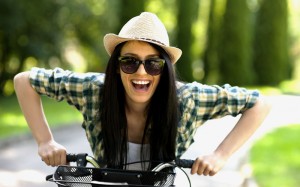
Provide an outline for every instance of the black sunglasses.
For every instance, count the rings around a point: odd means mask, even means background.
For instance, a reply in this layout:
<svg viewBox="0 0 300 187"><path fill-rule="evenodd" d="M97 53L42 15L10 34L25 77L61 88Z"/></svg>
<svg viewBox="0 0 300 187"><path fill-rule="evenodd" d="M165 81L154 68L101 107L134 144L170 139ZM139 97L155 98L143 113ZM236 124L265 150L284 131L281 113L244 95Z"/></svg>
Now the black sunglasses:
<svg viewBox="0 0 300 187"><path fill-rule="evenodd" d="M162 71L164 66L165 61L164 59L156 58L150 58L143 61L139 60L134 57L128 56L122 56L118 58L120 65L121 69L124 73L131 74L135 73L138 69L141 63L142 65L143 63L146 72L150 75L157 75L161 74Z"/></svg>

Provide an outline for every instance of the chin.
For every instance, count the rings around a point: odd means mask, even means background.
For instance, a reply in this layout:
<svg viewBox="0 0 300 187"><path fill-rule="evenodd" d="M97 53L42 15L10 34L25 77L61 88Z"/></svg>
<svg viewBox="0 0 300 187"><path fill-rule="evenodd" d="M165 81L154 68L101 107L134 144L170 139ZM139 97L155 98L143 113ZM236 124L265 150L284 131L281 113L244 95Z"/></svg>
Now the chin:
<svg viewBox="0 0 300 187"><path fill-rule="evenodd" d="M148 98L142 97L138 97L140 98L132 98L132 102L133 101L137 103L149 103L151 98L147 97Z"/></svg>

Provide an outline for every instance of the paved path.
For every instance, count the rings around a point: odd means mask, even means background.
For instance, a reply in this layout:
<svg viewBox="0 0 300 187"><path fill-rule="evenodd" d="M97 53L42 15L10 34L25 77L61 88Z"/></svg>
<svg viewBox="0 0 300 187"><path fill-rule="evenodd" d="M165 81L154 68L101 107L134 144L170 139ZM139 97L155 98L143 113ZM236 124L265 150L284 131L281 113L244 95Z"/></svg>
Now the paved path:
<svg viewBox="0 0 300 187"><path fill-rule="evenodd" d="M233 155L225 166L218 174L213 177L195 176L190 176L193 187L239 187L252 186L248 183L244 183L251 175L251 169L247 164L248 151L252 144L255 140L271 130L282 125L296 123L300 124L300 96L273 96L269 98L273 104L273 108L269 116L263 124L249 141L237 152ZM22 137L18 138L8 145L0 142L0 187L55 187L56 185L49 182L45 182L45 176L52 173L54 169L43 164L37 154L37 147L29 134L27 138ZM196 156L212 152L226 135L233 127L234 122L239 118L226 117L226 118L211 121L200 127L195 136L195 142L183 156L185 158L195 158ZM86 140L84 133L79 124L54 130L54 135L57 141L64 145L70 152L86 152L90 153L89 146ZM187 180L179 170L176 182L177 186L182 187L187 186Z"/></svg>

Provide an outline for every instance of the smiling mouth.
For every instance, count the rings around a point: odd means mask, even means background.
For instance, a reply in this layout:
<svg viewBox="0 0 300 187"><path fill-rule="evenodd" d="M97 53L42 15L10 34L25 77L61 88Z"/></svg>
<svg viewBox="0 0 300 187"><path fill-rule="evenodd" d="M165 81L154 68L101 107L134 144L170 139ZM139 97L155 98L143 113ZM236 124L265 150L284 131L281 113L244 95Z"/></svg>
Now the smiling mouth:
<svg viewBox="0 0 300 187"><path fill-rule="evenodd" d="M150 81L144 80L133 80L132 83L133 87L137 90L142 91L147 91L150 85Z"/></svg>

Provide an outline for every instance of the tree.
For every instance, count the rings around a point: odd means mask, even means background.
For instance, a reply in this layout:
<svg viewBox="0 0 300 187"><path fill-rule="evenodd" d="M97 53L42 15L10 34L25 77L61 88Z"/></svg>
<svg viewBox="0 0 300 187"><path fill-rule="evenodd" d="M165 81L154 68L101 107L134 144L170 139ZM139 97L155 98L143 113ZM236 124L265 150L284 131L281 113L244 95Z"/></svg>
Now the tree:
<svg viewBox="0 0 300 187"><path fill-rule="evenodd" d="M104 48L103 43L103 38L106 33L114 31L119 25L119 19L115 12L117 11L118 7L115 0L107 1L104 0L100 1L91 1L73 0L71 1L62 1L60 13L60 22L63 26L61 29L64 35L64 41L63 48L72 47L76 49L79 54L83 56L85 62L84 65L86 69L81 69L81 71L85 71L104 72L108 58L108 56Z"/></svg>
<svg viewBox="0 0 300 187"><path fill-rule="evenodd" d="M258 12L255 29L254 57L254 67L256 72L257 78L257 83L264 85L276 85L282 81L289 78L289 72L290 66L288 58L288 26L287 15L288 17L287 0L262 0L261 3L260 8Z"/></svg>
<svg viewBox="0 0 300 187"><path fill-rule="evenodd" d="M178 22L177 29L177 38L176 36L178 46L183 52L182 56L179 61L181 62L177 63L176 64L176 68L178 72L181 79L185 81L193 81L192 64L193 60L191 51L193 40L192 27L193 23L196 19L198 14L198 0L191 0L185 1L181 0L177 0L178 7L177 24Z"/></svg>
<svg viewBox="0 0 300 187"><path fill-rule="evenodd" d="M2 0L0 3L0 61L1 64L0 69L0 95L4 94L5 85L10 82L15 74L23 69L25 65L25 60L30 57L34 57L42 62L46 62L50 58L54 56L60 56L60 43L62 36L58 28L60 26L56 23L58 4L54 1L40 1L34 0L29 2L24 0L20 1L14 0Z"/></svg>
<svg viewBox="0 0 300 187"><path fill-rule="evenodd" d="M145 10L145 0L122 0L120 3L120 28L129 20L134 17L139 15L139 14ZM131 11L128 11L129 10Z"/></svg>
<svg viewBox="0 0 300 187"><path fill-rule="evenodd" d="M227 0L223 23L221 29L221 37L219 45L220 70L220 76L221 78L220 83L228 83L236 85L248 85L252 83L253 70L250 59L251 55L251 25L250 21L251 15L246 0Z"/></svg>
<svg viewBox="0 0 300 187"><path fill-rule="evenodd" d="M207 36L206 47L204 53L204 71L205 73L203 82L207 83L208 84L217 84L220 78L219 75L219 67L218 48L220 32L220 29L221 17L223 14L223 10L225 2L224 0L211 0L210 2L209 19L208 18Z"/></svg>
<svg viewBox="0 0 300 187"><path fill-rule="evenodd" d="M22 0L1 0L0 6L0 95L4 94L5 85L9 84L12 91L12 79L15 74L21 71L27 70L29 66L51 67L58 66L64 68L72 69L74 67L69 63L65 63L69 60L64 55L69 51L71 45L76 50L77 54L82 55L87 71L104 71L108 56L104 49L102 42L104 34L112 31L119 23L119 16L115 13L118 7L118 1L114 0L108 1L104 0L100 1L83 1L79 0L65 1L56 1L48 0L42 1L34 0L30 1ZM76 64L76 62L71 63Z"/></svg>

